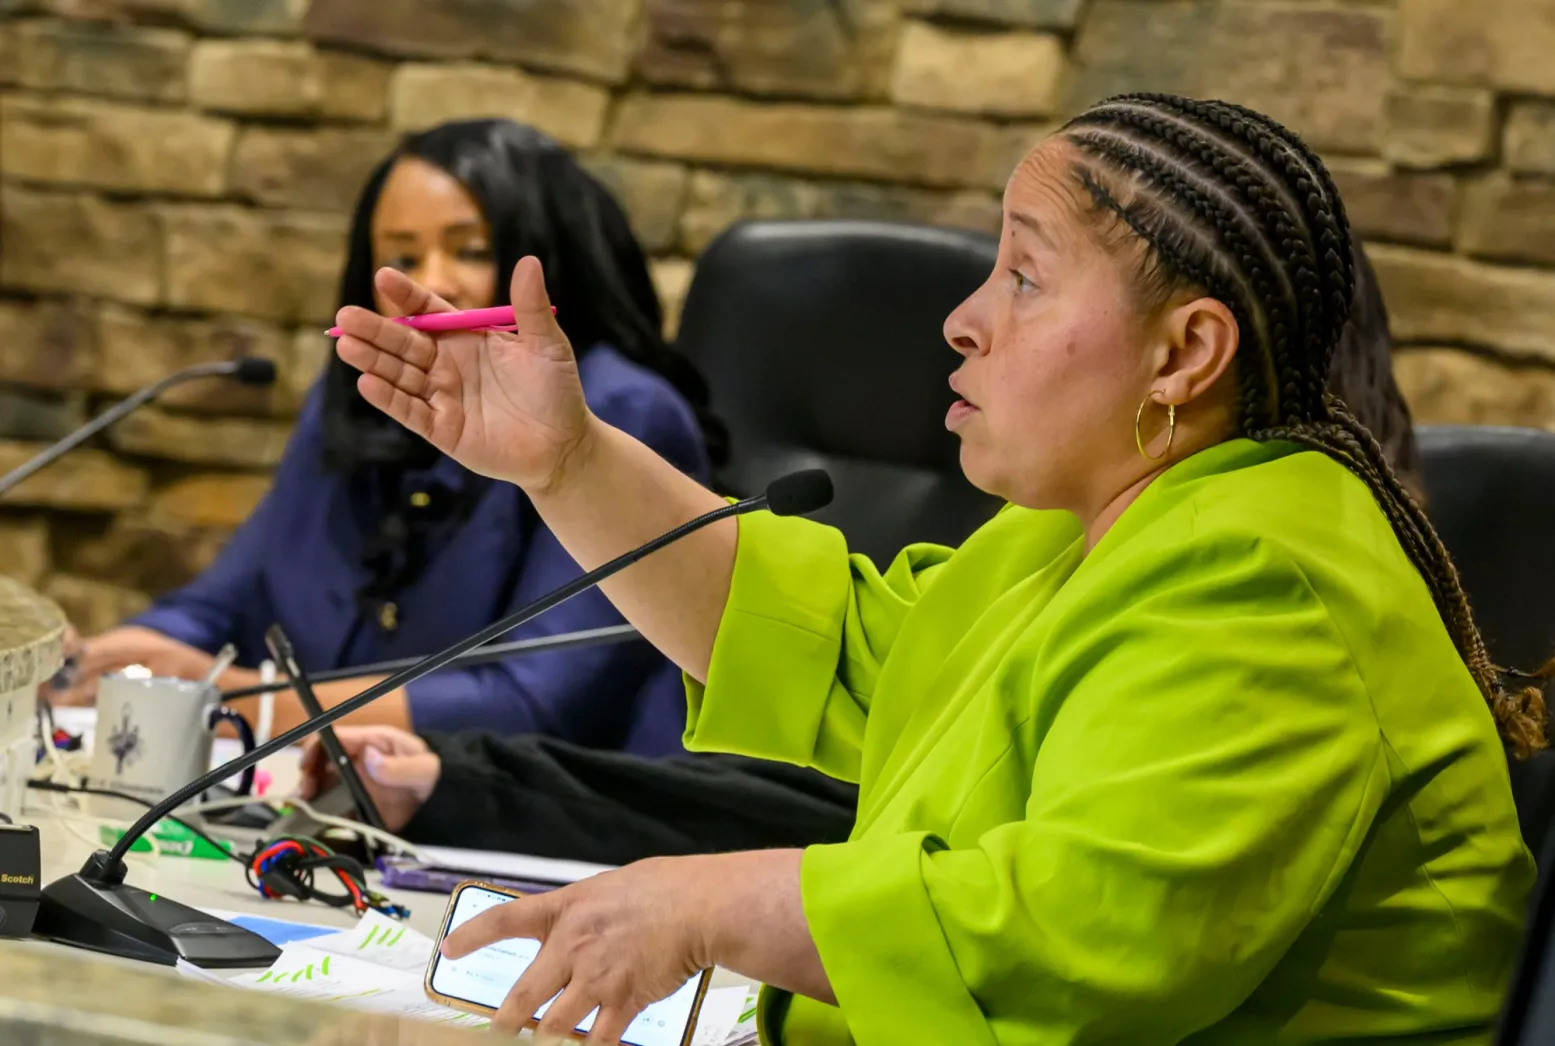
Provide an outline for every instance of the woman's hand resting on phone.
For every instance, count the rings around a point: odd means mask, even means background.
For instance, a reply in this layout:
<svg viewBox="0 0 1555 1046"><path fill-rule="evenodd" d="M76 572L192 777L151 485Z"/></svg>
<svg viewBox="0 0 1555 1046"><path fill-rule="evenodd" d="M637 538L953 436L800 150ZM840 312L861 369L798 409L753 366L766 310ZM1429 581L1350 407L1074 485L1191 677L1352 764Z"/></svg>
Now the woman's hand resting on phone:
<svg viewBox="0 0 1555 1046"><path fill-rule="evenodd" d="M351 759L389 830L397 833L407 824L431 795L441 775L441 761L417 735L391 726L335 726L335 732L344 750ZM305 801L310 800L338 782L338 777L317 736L304 741L300 794Z"/></svg>
<svg viewBox="0 0 1555 1046"><path fill-rule="evenodd" d="M528 938L543 942L537 956L519 977L492 1022L493 1031L515 1035L547 1000L561 993L538 1022L538 1041L566 1035L597 1006L599 1011L588 1038L589 1046L616 1046L633 1019L651 1003L667 997L702 969L720 966L771 985L835 1004L835 998L804 918L799 883L802 850L791 849L649 859L485 910L449 933L440 947L444 957L455 960L505 939Z"/></svg>

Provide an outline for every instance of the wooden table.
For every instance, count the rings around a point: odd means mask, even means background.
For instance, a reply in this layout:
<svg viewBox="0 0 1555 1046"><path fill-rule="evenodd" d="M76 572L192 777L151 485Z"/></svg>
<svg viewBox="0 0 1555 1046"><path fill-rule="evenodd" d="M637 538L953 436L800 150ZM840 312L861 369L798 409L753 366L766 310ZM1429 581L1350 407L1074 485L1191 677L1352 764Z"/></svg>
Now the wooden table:
<svg viewBox="0 0 1555 1046"><path fill-rule="evenodd" d="M0 942L0 1046L374 1046L453 1046L491 1039L484 1034L245 990L221 988L181 977L173 969L76 950L43 941ZM321 905L266 901L245 883L241 867L232 862L190 858L131 855L127 882L192 906L350 929L357 919L350 912ZM94 847L70 834L51 810L47 794L33 792L22 819L39 827L45 883L78 870ZM410 909L409 925L435 938L447 903L442 895L386 889L372 872L373 886ZM749 979L719 968L711 981L714 987L749 984ZM286 774L285 764L276 766L278 777Z"/></svg>
<svg viewBox="0 0 1555 1046"><path fill-rule="evenodd" d="M401 1018L352 1011L308 1001L231 988L180 978L159 968L133 965L32 942L0 942L0 1042L10 1046L466 1046L491 1041L489 1035Z"/></svg>
<svg viewBox="0 0 1555 1046"><path fill-rule="evenodd" d="M268 994L211 985L181 977L173 969L81 951L41 941L0 941L0 1044L7 1046L453 1046L490 1039L468 1031ZM244 881L241 868L233 862L133 855L127 881L190 905L349 929L356 920L351 913L322 905L264 901ZM70 834L38 793L33 793L23 819L39 826L45 883L78 869L93 847ZM412 909L411 926L435 936L446 901L435 894L386 891Z"/></svg>

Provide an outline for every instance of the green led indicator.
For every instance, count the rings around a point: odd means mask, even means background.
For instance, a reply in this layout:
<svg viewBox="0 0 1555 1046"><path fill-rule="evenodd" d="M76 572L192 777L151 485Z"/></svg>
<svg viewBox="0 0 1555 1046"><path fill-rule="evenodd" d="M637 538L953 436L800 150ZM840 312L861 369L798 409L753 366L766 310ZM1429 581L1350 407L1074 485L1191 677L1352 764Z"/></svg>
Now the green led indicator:
<svg viewBox="0 0 1555 1046"><path fill-rule="evenodd" d="M153 894L149 894L149 900L154 903L157 899L157 895Z"/></svg>

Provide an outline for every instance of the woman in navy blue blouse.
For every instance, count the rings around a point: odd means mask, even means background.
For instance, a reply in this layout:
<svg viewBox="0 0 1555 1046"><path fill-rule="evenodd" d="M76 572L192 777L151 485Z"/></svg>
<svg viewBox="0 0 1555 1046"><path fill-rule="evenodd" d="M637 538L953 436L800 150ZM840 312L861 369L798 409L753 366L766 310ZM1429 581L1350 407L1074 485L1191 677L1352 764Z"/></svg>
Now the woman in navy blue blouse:
<svg viewBox="0 0 1555 1046"><path fill-rule="evenodd" d="M266 655L262 633L275 621L285 628L306 668L319 670L434 652L581 572L537 517L522 490L469 472L365 404L355 389L356 374L332 356L308 398L270 492L209 570L125 625L85 641L80 657L83 696L99 674L136 663L186 679L203 675L224 642L236 643L240 665L220 681L229 689L256 680L254 668ZM508 121L451 123L411 137L372 174L357 205L341 292L342 304L377 305L372 276L380 266L397 266L462 310L507 303L508 278L520 256L541 257L561 322L575 344L589 347L578 363L590 409L705 482L722 432L706 410L706 388L692 367L661 341L661 310L641 251L617 202L560 147L542 134ZM685 703L679 672L644 642L536 656L434 675L382 699L351 721L386 723L422 730L482 729L500 734L539 733L594 747L657 755L679 751ZM622 620L598 591L575 598L507 637L514 639L606 626ZM304 718L293 694L276 705L274 730L284 730ZM324 704L338 703L363 685L343 682L318 688Z"/></svg>

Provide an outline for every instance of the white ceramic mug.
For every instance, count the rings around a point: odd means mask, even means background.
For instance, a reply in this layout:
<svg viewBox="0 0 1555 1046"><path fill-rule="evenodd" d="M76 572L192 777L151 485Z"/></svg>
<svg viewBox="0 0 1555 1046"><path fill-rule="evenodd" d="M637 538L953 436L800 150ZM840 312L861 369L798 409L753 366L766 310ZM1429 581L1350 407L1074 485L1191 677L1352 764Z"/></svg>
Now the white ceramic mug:
<svg viewBox="0 0 1555 1046"><path fill-rule="evenodd" d="M88 782L91 787L123 792L156 802L210 770L215 730L223 720L235 725L245 752L253 750L254 740L251 726L234 710L222 707L216 687L198 682L136 673L133 669L101 677L96 694L97 713ZM102 816L139 816L130 803L93 796L92 808ZM254 773L252 767L243 773L237 794L251 795Z"/></svg>

